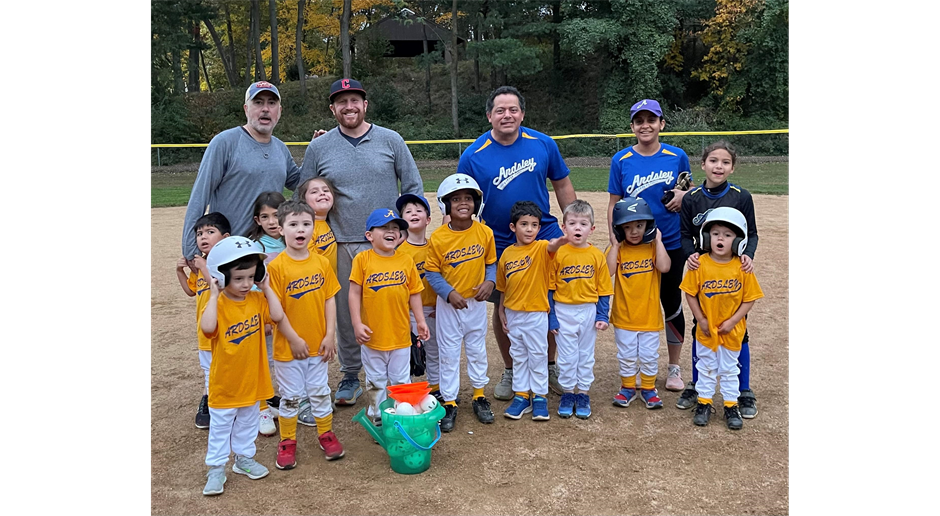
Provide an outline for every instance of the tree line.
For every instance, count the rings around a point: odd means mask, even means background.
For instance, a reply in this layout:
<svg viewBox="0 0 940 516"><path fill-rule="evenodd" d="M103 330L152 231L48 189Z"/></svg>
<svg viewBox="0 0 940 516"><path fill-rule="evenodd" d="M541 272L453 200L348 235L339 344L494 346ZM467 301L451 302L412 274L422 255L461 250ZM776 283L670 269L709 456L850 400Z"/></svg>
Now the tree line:
<svg viewBox="0 0 940 516"><path fill-rule="evenodd" d="M151 2L152 40L152 135L155 141L201 141L206 132L193 124L188 96L198 92L241 91L256 79L279 84L298 83L300 104L294 111L304 113L308 77L354 76L367 84L395 83L394 69L420 70L424 80L422 96L386 95L395 106L383 106L386 115L413 119L416 126L433 126L439 137L464 137L477 134L481 97L498 85L513 84L552 107L552 116L542 124L574 132L623 132L629 124L629 107L640 98L658 98L680 115L672 120L693 129L725 127L740 129L786 127L788 116L788 0L611 0L607 1L385 0L190 0ZM395 63L386 56L392 47L368 29L389 17L402 24L422 24L438 38L444 52L431 51L426 41L422 55Z"/></svg>

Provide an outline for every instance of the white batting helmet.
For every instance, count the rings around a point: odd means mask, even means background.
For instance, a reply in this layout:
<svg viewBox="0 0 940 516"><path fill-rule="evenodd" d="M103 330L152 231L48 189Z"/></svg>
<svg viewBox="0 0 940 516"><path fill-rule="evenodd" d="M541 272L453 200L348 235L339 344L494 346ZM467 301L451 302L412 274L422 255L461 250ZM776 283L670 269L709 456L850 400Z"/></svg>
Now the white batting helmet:
<svg viewBox="0 0 940 516"><path fill-rule="evenodd" d="M703 252L710 252L711 248L710 243L709 229L712 224L721 222L720 223L733 229L737 235L733 241L731 247L733 254L737 256L741 256L746 248L747 242L747 224L744 215L739 211L733 208L727 207L718 207L709 211L700 230L700 239Z"/></svg>
<svg viewBox="0 0 940 516"><path fill-rule="evenodd" d="M224 288L230 276L230 270L222 272L219 268L243 257L251 255L258 255L260 259L254 278L256 282L263 281L265 274L265 269L263 261L267 256L261 252L262 247L257 243L246 237L240 236L229 236L218 242L210 251L207 257L207 267L211 276L219 281L219 288Z"/></svg>
<svg viewBox="0 0 940 516"><path fill-rule="evenodd" d="M439 207L443 215L449 215L450 211L449 203L445 202L446 198L451 194L459 190L468 189L475 193L474 198L474 215L479 215L483 207L483 194L478 184L473 178L468 175L459 173L455 173L445 178L441 183L437 191L437 199Z"/></svg>

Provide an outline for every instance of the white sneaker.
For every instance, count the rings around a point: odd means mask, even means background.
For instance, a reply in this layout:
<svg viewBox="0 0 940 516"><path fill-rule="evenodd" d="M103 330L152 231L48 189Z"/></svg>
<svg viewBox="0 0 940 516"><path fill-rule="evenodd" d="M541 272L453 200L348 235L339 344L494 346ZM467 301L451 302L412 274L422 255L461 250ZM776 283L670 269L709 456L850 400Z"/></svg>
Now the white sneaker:
<svg viewBox="0 0 940 516"><path fill-rule="evenodd" d="M684 383L681 377L681 371L679 365L669 364L668 367L668 373L665 385L665 389L672 391L682 391L684 387Z"/></svg>
<svg viewBox="0 0 940 516"><path fill-rule="evenodd" d="M277 431L275 423L272 415L270 409L266 409L260 412L260 425L259 432L263 435L267 437L274 435Z"/></svg>

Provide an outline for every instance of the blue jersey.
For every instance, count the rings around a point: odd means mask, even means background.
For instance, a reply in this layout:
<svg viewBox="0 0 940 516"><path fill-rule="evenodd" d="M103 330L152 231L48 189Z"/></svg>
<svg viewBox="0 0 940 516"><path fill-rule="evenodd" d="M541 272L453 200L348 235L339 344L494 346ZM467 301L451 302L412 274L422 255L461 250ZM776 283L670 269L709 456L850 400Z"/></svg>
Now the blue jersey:
<svg viewBox="0 0 940 516"><path fill-rule="evenodd" d="M516 243L516 236L509 230L511 206L517 201L526 200L534 202L542 212L541 227L537 238L546 240L563 236L556 217L551 215L546 179L556 181L567 177L570 172L554 141L548 135L520 126L520 136L510 145L506 146L499 143L487 131L464 151L460 158L457 172L472 176L482 189L484 206L481 217L485 223L494 233L497 256L507 247Z"/></svg>
<svg viewBox="0 0 940 516"><path fill-rule="evenodd" d="M652 156L643 156L634 151L632 147L627 147L613 156L611 163L608 190L610 194L625 197L636 197L643 198L651 208L656 224L662 234L662 240L666 251L681 248L680 225L680 213L668 211L660 200L666 191L674 189L679 174L690 170L689 158L681 148L661 143L661 149Z"/></svg>

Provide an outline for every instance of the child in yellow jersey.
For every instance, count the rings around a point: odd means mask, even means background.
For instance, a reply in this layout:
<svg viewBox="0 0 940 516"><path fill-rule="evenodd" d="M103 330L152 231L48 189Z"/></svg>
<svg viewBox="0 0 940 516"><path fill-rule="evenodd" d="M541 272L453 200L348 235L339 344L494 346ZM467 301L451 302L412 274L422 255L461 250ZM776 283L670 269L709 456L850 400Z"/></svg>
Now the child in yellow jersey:
<svg viewBox="0 0 940 516"><path fill-rule="evenodd" d="M637 396L636 375L639 370L641 380L640 393L648 409L662 408L663 404L655 387L658 364L659 333L664 327L660 296L660 275L670 270L671 260L664 246L651 209L643 198L626 197L614 205L611 223L618 245L610 248L607 254L608 270L615 276L613 305L610 322L614 326L615 342L617 346L622 387L612 400L615 406L627 407Z"/></svg>
<svg viewBox="0 0 940 516"><path fill-rule="evenodd" d="M498 309L502 325L510 340L510 354L513 360L513 372L512 386L515 396L504 414L508 418L519 420L525 413L532 412L532 420L550 420L547 404L548 382L547 347L549 271L552 256L568 239L564 236L549 241L537 240L542 212L533 201L518 201L511 207L509 230L516 234L516 243L506 248L498 261L496 289L502 293Z"/></svg>
<svg viewBox="0 0 940 516"><path fill-rule="evenodd" d="M564 392L559 403L558 414L565 419L573 415L586 420L591 414L589 391L594 380L595 344L597 330L607 330L609 323L609 301L613 291L608 266L604 253L589 243L588 238L595 229L593 208L584 200L575 200L564 208L562 227L568 243L560 247L551 263L549 287L549 298L552 309L549 315L549 328L556 336L558 355L559 382Z"/></svg>
<svg viewBox="0 0 940 516"><path fill-rule="evenodd" d="M746 315L763 294L754 274L743 272L741 257L748 243L746 219L740 211L729 207L717 207L708 213L700 231L701 249L707 253L699 257L699 267L686 273L680 287L697 322L697 330L693 338L698 358L696 365L699 377L694 387L698 395L693 421L695 425L706 426L713 410L711 398L720 377L720 390L724 403L724 415L728 429L737 430L744 426L738 405L739 387L739 369L738 360L746 330Z"/></svg>
<svg viewBox="0 0 940 516"><path fill-rule="evenodd" d="M425 268L427 280L438 295L435 308L440 367L440 388L445 414L440 423L441 432L451 432L455 426L460 378L459 368L462 342L467 356L467 372L473 388L473 409L478 420L485 424L493 423L494 418L489 402L482 393L488 381L486 348L487 316L486 301L492 293L495 285L496 254L493 230L472 218L479 215L483 203L482 192L474 179L467 175L458 173L447 177L441 183L437 192L438 205L447 222L432 233Z"/></svg>
<svg viewBox="0 0 940 516"><path fill-rule="evenodd" d="M362 363L366 373L366 388L370 401L367 413L373 420L381 420L379 405L387 398L386 386L410 383L410 347L409 308L416 318L418 339L428 340L429 332L422 309L420 293L424 288L411 256L396 250L402 232L407 230L408 222L396 217L392 209L377 209L372 212L367 220L365 236L372 245L372 249L357 254L352 263L350 277L349 308L356 339L361 347Z"/></svg>
<svg viewBox="0 0 940 516"><path fill-rule="evenodd" d="M328 363L336 354L335 331L335 296L340 288L338 281L325 257L310 252L308 246L314 231L314 210L308 204L293 200L282 203L277 213L281 233L285 239L286 249L269 264L270 283L294 329L305 345L293 347L284 334L276 328L274 334L274 368L281 391L279 414L281 439L275 464L278 469L293 469L296 465L296 439L299 407L301 400L307 399L317 428L319 444L328 461L344 457L344 450L332 430L332 409L328 379Z"/></svg>
<svg viewBox="0 0 940 516"><path fill-rule="evenodd" d="M430 205L424 197L411 194L403 194L396 200L396 208L408 225L407 238L399 245L398 250L412 257L422 282L424 289L421 293L421 298L423 313L429 329L429 339L419 343L425 353L426 377L432 390L431 394L438 398L438 402L443 402L439 389L440 376L439 369L439 353L436 337L436 319L435 315L436 295L427 280L425 270L425 265L429 246L426 236L426 229L430 221ZM416 340L417 326L413 313L411 319L412 338Z"/></svg>
<svg viewBox="0 0 940 516"><path fill-rule="evenodd" d="M252 479L260 479L268 474L268 470L253 459L256 449L254 442L259 430L259 404L273 395L264 340L264 324L276 324L294 345L301 345L300 339L292 329L266 276L260 245L245 237L231 236L222 240L212 248L207 259L207 269L210 275L210 296L200 322L200 331L210 340L213 358L211 365L208 403L211 416L206 464L210 468L203 495L221 495L226 480L224 468L231 451L235 453L234 473L243 474ZM262 292L251 290L256 283Z"/></svg>
<svg viewBox="0 0 940 516"><path fill-rule="evenodd" d="M337 271L337 248L334 234L326 219L333 205L333 193L331 184L327 179L319 177L309 179L300 185L294 194L294 199L304 202L312 207L315 213L315 221L314 234L308 245L310 251L323 256L327 258L335 275Z"/></svg>
<svg viewBox="0 0 940 516"><path fill-rule="evenodd" d="M212 212L197 220L193 229L196 235L196 244L203 256L194 257L194 265L195 269L186 274L183 267L190 267L184 256L178 261L176 270L178 279L183 290L189 297L196 297L196 313L198 354L200 366L204 374L204 389L195 418L195 427L201 429L208 429L210 425L210 414L208 404L208 393L210 369L212 356L210 342L198 329L201 317L209 298L209 285L206 279L208 275L206 268L205 257L215 244L230 235L230 224L225 216L217 212Z"/></svg>

